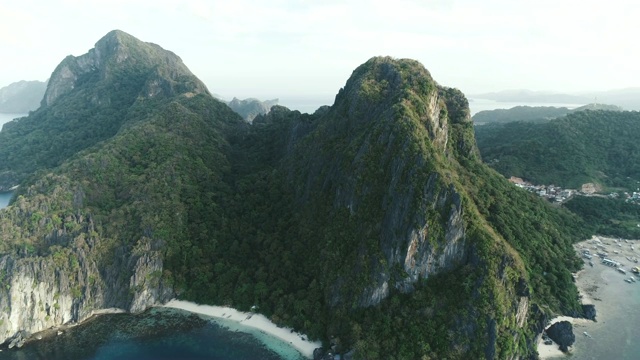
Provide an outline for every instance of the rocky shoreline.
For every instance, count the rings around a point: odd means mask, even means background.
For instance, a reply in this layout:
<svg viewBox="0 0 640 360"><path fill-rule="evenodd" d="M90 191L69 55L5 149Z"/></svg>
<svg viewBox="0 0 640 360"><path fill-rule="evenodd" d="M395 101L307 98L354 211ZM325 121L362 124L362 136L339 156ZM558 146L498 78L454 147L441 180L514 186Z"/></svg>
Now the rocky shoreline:
<svg viewBox="0 0 640 360"><path fill-rule="evenodd" d="M76 326L85 324L97 318L98 316L108 314L115 314L128 313L124 310L116 308L109 308L107 309L101 309L93 311L91 315L79 322L75 323L68 323L51 327L47 329L33 333L29 333L28 331L24 330L19 331L0 345L0 351L9 350L15 348L20 348L29 343L62 335L68 329Z"/></svg>
<svg viewBox="0 0 640 360"><path fill-rule="evenodd" d="M598 236L594 236L590 239L574 244L577 254L585 261L584 269L574 275L583 305L583 318L563 316L552 319L546 326L542 336L538 342L538 352L541 359L559 359L571 354L573 359L581 358L580 352L585 350L576 351L583 345L595 346L591 342L600 340L593 337L591 332L606 328L615 333L615 329L610 316L619 312L617 302L623 302L627 300L622 296L618 296L620 292L629 290L634 286L640 286L640 278L632 273L631 269L636 266L640 266L636 261L640 261L640 253L635 249L640 242L636 240L629 240ZM613 262L613 266L608 266L603 263L603 257ZM638 280L638 284L633 283L632 277Z"/></svg>

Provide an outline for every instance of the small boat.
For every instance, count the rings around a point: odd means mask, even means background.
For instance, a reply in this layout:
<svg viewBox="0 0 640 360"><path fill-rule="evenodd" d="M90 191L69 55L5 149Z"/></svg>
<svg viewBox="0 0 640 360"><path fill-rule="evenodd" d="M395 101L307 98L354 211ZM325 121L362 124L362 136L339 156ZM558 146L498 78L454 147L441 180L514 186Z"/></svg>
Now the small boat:
<svg viewBox="0 0 640 360"><path fill-rule="evenodd" d="M592 336L585 331L586 332L583 332L584 335L590 338L594 338Z"/></svg>
<svg viewBox="0 0 640 360"><path fill-rule="evenodd" d="M624 279L624 281L628 283L632 283L632 281L628 279Z"/></svg>
<svg viewBox="0 0 640 360"><path fill-rule="evenodd" d="M632 282L636 282L635 278L631 277L629 278Z"/></svg>

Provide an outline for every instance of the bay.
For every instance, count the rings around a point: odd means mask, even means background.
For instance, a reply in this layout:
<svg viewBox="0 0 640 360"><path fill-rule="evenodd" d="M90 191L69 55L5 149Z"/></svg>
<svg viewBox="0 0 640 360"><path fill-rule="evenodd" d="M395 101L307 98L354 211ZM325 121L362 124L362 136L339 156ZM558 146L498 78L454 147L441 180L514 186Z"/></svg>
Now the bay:
<svg viewBox="0 0 640 360"><path fill-rule="evenodd" d="M300 360L305 358L299 352L278 339L263 336L257 337L249 328L243 329L237 325L229 327L223 321L177 309L156 307L139 314L107 314L94 317L79 325L60 329L61 333L54 329L44 332L42 339L28 342L20 349L5 349L0 354L0 358L11 360L33 359L60 360L67 359L90 360L135 360L212 359L238 360L253 359L278 360L282 359Z"/></svg>

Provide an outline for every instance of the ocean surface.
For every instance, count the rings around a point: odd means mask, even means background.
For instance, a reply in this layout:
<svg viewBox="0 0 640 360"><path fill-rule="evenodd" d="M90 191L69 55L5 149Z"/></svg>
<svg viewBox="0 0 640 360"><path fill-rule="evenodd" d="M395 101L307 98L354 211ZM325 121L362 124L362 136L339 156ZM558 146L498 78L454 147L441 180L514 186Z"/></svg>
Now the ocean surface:
<svg viewBox="0 0 640 360"><path fill-rule="evenodd" d="M20 118L21 117L26 116L26 114L8 114L0 113L0 132L2 128L2 127L5 123L9 122L16 118Z"/></svg>
<svg viewBox="0 0 640 360"><path fill-rule="evenodd" d="M0 354L0 359L15 360L71 360L172 360L177 359L198 360L202 359L219 360L242 360L253 359L276 360L286 359L297 360L305 359L299 352L281 341L251 328L244 328L239 324L190 313L179 309L159 308L152 308L141 314L110 314L97 316L80 325L63 329L60 335L55 329L44 334L42 339L26 343L21 349L3 350Z"/></svg>
<svg viewBox="0 0 640 360"><path fill-rule="evenodd" d="M624 276L617 272L612 268L608 268L600 274L601 281L598 299L594 301L597 313L596 318L597 322L584 325L576 324L574 330L576 338L575 348L572 356L566 358L572 360L596 360L605 359L628 360L640 360L640 282L628 284L622 280L632 274ZM584 335L585 330L591 337Z"/></svg>
<svg viewBox="0 0 640 360"><path fill-rule="evenodd" d="M1 209L7 206L13 194L13 192L0 192L0 209Z"/></svg>

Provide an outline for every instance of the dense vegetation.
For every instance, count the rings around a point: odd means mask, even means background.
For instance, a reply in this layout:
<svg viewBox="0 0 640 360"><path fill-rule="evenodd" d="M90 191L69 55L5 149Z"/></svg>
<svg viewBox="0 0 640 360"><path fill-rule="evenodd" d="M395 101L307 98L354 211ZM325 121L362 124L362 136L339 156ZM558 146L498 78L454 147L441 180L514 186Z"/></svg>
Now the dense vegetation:
<svg viewBox="0 0 640 360"><path fill-rule="evenodd" d="M533 312L524 317L517 312L526 297L549 313L578 314L578 295L570 273L581 265L570 244L591 235L578 218L510 185L504 178L480 162L466 100L460 91L438 86L419 62L376 57L356 69L332 107L321 108L311 116L277 106L250 125L207 93L176 96L125 104L126 114L104 112L99 102L84 102L82 87L16 126L0 145L0 152L13 145L20 152L20 130L29 129L21 139L33 137L40 131L33 119L65 128L47 128L53 137L66 135L75 140L71 124L50 119L77 119L66 114L94 112L104 130L102 139L59 155L51 164L44 150L40 151L42 162L27 168L6 164L8 172L15 166L31 176L24 181L16 201L0 214L0 253L23 257L53 257L62 272L79 268L77 254L89 252L104 273L120 266L116 283L128 284L132 265L121 264L115 254L140 253L147 247L162 250L165 271L152 275L148 282L169 284L180 298L206 303L223 304L246 310L255 305L274 321L337 344L340 350L356 349L357 358L377 359L504 358L514 354L533 355L535 347L532 343L539 320ZM430 266L432 270L414 273L413 262ZM128 88L125 93L139 100L140 91ZM406 257L411 243L421 250ZM131 298L136 289L128 289L121 296ZM376 299L375 294L386 288L389 293ZM447 258L445 251L462 254ZM77 287L78 297L87 288Z"/></svg>
<svg viewBox="0 0 640 360"><path fill-rule="evenodd" d="M600 197L590 197L580 196L573 198L565 204L566 208L577 214L583 218L586 225L590 227L592 232L599 234L625 238L630 239L640 239L640 231L640 205L627 202L621 199L616 199Z"/></svg>
<svg viewBox="0 0 640 360"><path fill-rule="evenodd" d="M501 109L480 111L473 116L473 120L475 124L501 123L519 121L529 121L542 122L565 115L571 111L565 107L539 106L541 107L521 106L517 106L509 109Z"/></svg>
<svg viewBox="0 0 640 360"><path fill-rule="evenodd" d="M186 70L174 54L165 52L156 45L143 43L125 33L114 31L95 45L104 52L108 51L116 53L101 69L91 63L97 62L95 52L84 55L81 62L70 56L58 66L51 79L43 101L46 105L34 112L28 117L6 124L0 135L0 189L5 189L17 184L30 174L38 170L54 168L79 151L112 137L123 127L143 117L145 112L152 112L163 100L181 93L192 92L196 93L207 92L203 84ZM66 71L75 71L78 77L72 87L67 82ZM124 57L124 61L118 62L116 56Z"/></svg>
<svg viewBox="0 0 640 360"><path fill-rule="evenodd" d="M589 104L572 109L564 107L540 106L518 106L508 109L500 109L480 111L472 117L475 124L501 123L521 121L538 122L543 122L563 116L570 113L589 110L601 110L622 111L622 108L614 105L598 104Z"/></svg>
<svg viewBox="0 0 640 360"><path fill-rule="evenodd" d="M552 184L569 188L578 188L584 183L593 182L612 187L635 188L640 175L640 112L590 111L581 111L544 123L516 122L512 123L477 126L475 130L478 145L484 161L505 176L516 176L537 184Z"/></svg>

